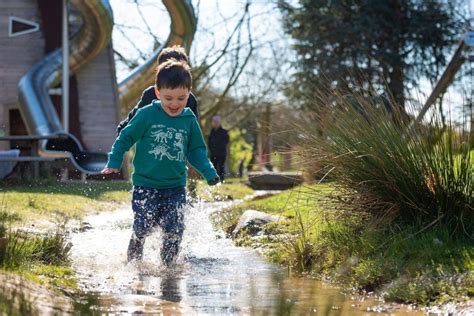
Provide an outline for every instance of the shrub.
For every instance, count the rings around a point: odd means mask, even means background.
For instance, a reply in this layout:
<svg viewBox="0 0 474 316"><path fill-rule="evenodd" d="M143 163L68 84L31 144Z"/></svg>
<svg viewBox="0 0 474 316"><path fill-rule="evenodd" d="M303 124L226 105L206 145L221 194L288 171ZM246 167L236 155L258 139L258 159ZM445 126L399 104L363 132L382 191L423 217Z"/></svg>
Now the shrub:
<svg viewBox="0 0 474 316"><path fill-rule="evenodd" d="M346 209L371 212L379 221L386 222L397 218L409 223L415 223L425 227L443 223L448 225L453 233L461 232L473 236L474 203L473 184L474 172L469 141L462 141L464 132L455 130L451 125L444 126L438 119L429 124L417 123L407 123L407 115L396 106L389 107L381 105L377 100L360 95L348 97L335 94L331 99L331 113L324 115L325 121L318 124L325 124L325 134L322 138L318 133L318 127L301 129L300 136L306 149L300 152L308 164L322 165L324 170L336 181L340 193L338 199Z"/></svg>
<svg viewBox="0 0 474 316"><path fill-rule="evenodd" d="M396 106L387 106L373 98L360 95L348 97L332 93L331 99L326 99L330 106L330 114L325 113L324 118L325 133L323 137L318 134L319 128L313 124L298 131L305 149L300 151L308 166L321 165L325 173L335 180L339 193L337 200L348 210L369 212L381 223L391 222L395 218L403 222L418 225L425 228L442 223L450 227L452 233L463 233L473 237L474 213L474 196L473 192L474 172L469 141L462 141L464 133L449 125L445 126L437 119L429 124L421 123L407 123L407 115Z"/></svg>

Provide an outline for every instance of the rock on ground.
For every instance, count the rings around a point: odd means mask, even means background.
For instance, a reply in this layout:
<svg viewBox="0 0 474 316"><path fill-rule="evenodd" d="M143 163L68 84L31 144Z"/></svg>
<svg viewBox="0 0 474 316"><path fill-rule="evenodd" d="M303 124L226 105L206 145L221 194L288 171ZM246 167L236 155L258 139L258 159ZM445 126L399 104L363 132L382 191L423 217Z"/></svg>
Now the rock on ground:
<svg viewBox="0 0 474 316"><path fill-rule="evenodd" d="M282 216L272 215L262 212L254 210L247 210L241 216L238 223L234 229L232 233L232 237L235 238L244 228L252 236L254 236L260 232L262 228L262 226L272 222L274 222L286 219L286 217Z"/></svg>

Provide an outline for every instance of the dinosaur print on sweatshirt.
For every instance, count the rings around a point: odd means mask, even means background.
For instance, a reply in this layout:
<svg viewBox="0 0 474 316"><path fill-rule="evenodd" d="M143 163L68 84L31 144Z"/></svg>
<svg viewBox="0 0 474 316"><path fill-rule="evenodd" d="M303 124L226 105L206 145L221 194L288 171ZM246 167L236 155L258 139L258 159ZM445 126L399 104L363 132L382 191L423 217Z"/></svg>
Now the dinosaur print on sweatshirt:
<svg viewBox="0 0 474 316"><path fill-rule="evenodd" d="M153 155L155 159L163 160L163 158L170 160L185 161L184 148L184 143L187 137L187 131L182 129L177 129L169 127L161 124L157 124L152 126L153 131L149 134L153 137L154 141L151 145L151 149L147 152Z"/></svg>

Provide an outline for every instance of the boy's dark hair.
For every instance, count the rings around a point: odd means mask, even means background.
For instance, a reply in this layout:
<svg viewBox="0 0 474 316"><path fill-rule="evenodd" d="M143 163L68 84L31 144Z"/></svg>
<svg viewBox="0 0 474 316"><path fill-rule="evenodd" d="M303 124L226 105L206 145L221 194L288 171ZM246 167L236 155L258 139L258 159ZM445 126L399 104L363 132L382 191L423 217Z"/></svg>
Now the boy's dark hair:
<svg viewBox="0 0 474 316"><path fill-rule="evenodd" d="M192 79L191 70L187 63L183 61L178 61L174 59L169 59L171 60L166 61L158 66L156 74L155 85L158 89L166 88L170 89L183 88L190 90L192 85Z"/></svg>
<svg viewBox="0 0 474 316"><path fill-rule="evenodd" d="M188 63L188 57L184 48L178 45L173 45L175 46L165 48L161 51L157 58L157 64L159 65L167 61L167 60L174 59L178 61L183 61L187 63Z"/></svg>

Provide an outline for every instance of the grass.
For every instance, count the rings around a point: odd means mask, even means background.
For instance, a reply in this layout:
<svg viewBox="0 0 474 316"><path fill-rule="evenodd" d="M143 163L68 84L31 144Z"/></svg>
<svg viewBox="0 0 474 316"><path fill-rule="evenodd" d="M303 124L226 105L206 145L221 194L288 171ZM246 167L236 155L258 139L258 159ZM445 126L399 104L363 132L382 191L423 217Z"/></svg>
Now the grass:
<svg viewBox="0 0 474 316"><path fill-rule="evenodd" d="M109 210L117 206L118 203L125 203L130 201L130 192L131 184L125 181L111 181L105 182L72 183L62 184L57 183L17 185L15 186L0 186L0 196L7 208L9 214L30 220L51 219L52 215L57 214L71 218L79 218L93 211L100 211Z"/></svg>
<svg viewBox="0 0 474 316"><path fill-rule="evenodd" d="M463 234L474 237L474 168L466 129L460 129L436 119L429 123L410 123L397 105L392 105L390 109L371 98L362 95L344 96L335 91L325 103L333 105L315 125L313 121L299 130L302 164L309 166L320 166L335 182L338 187L340 204L348 211L359 212L370 212L381 225L390 225L391 221L403 221L407 226L414 223L421 229L436 225L450 228L453 235ZM324 138L317 133L320 124L325 124Z"/></svg>
<svg viewBox="0 0 474 316"><path fill-rule="evenodd" d="M7 247L0 250L0 270L13 272L35 282L57 291L73 293L77 290L77 280L74 272L69 265L69 251L71 246L66 237L65 224L69 218L80 218L94 211L110 210L117 207L119 203L129 202L131 185L124 181L96 182L84 183L61 183L45 182L27 183L12 185L0 185L1 208L0 213L0 237L7 237ZM52 220L57 222L56 230L43 233L31 233L17 228L26 223L31 224L41 220ZM8 302L2 302L0 296L0 309L9 310Z"/></svg>
<svg viewBox="0 0 474 316"><path fill-rule="evenodd" d="M69 251L71 246L65 237L64 231L60 230L51 233L41 234L30 233L19 230L14 230L10 227L5 235L7 240L7 247L0 249L0 273L5 272L17 274L26 279L42 285L57 292L57 295L64 295L64 293L74 294L78 289L78 285L75 273L69 265ZM19 302L20 306L19 314L24 313L29 301L25 297L29 295L21 287L14 289L16 304ZM4 294L0 288L0 309L10 314L15 312L12 301L5 300ZM4 225L5 221L0 224Z"/></svg>
<svg viewBox="0 0 474 316"><path fill-rule="evenodd" d="M8 237L7 249L0 250L0 269L6 271L14 271L36 282L55 288L69 288L76 289L77 282L69 265L69 252L70 246L65 236L65 224L69 218L80 218L94 211L103 211L115 208L122 203L129 203L131 184L124 181L94 181L85 183L57 183L53 182L37 183L28 183L13 185L0 185L1 208L0 215L0 237ZM204 198L221 200L242 198L254 192L238 179L229 179L226 183L215 187L209 187L202 181L198 181L198 190ZM53 220L57 222L57 231L42 234L34 234L14 229L26 222L30 224L40 220Z"/></svg>
<svg viewBox="0 0 474 316"><path fill-rule="evenodd" d="M256 240L244 235L236 240L236 244L260 248L270 260L287 266L297 273L309 273L342 285L347 288L368 292L375 291L382 295L389 301L426 304L439 303L451 300L462 300L474 296L474 249L472 240L466 237L452 238L449 228L440 225L421 231L416 225L408 226L396 221L390 226L384 227L370 225L372 214L360 212L354 213L338 209L338 204L331 203L333 196L337 196L334 184L321 184L317 185L306 185L266 198L245 202L222 211L215 220L218 226L228 232L232 231L240 216L247 208L287 216L289 220L268 224L264 228L267 237Z"/></svg>
<svg viewBox="0 0 474 316"><path fill-rule="evenodd" d="M313 210L320 207L313 197L316 192L324 193L322 196L330 194L334 189L331 185L324 184L316 186L314 185L301 186L295 189L287 191L268 197L258 198L235 205L216 214L214 219L218 222L218 226L226 231L231 231L244 211L250 209L270 213L274 215L281 215L289 218L293 218L298 214L307 217L308 221L315 221L314 218L311 220L308 218L316 216Z"/></svg>
<svg viewBox="0 0 474 316"><path fill-rule="evenodd" d="M79 218L93 211L102 211L114 209L119 203L130 203L130 197L131 184L125 181L92 181L85 183L35 183L11 186L0 185L0 198L6 206L9 215L27 219L51 219L52 215L60 215L67 218ZM197 181L197 194L200 199L206 201L240 199L253 193L252 189L243 183L242 179L232 178L220 185L211 187L203 181Z"/></svg>
<svg viewBox="0 0 474 316"><path fill-rule="evenodd" d="M0 263L2 268L6 270L27 270L33 263L42 263L52 265L61 265L68 264L68 256L71 245L67 241L64 235L66 233L59 231L42 235L23 232L19 231L9 231L6 236L7 240L7 246L0 255Z"/></svg>
<svg viewBox="0 0 474 316"><path fill-rule="evenodd" d="M220 201L241 199L255 192L240 179L236 178L225 179L225 183L215 186L208 186L205 181L198 181L196 187L196 193L198 198L203 201L207 202Z"/></svg>
<svg viewBox="0 0 474 316"><path fill-rule="evenodd" d="M32 267L29 271L24 273L25 277L36 282L40 284L45 285L50 288L56 288L69 290L74 290L78 288L78 284L75 272L71 267L67 266L48 265L42 264L37 264Z"/></svg>

